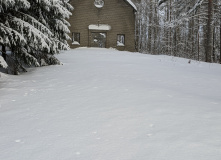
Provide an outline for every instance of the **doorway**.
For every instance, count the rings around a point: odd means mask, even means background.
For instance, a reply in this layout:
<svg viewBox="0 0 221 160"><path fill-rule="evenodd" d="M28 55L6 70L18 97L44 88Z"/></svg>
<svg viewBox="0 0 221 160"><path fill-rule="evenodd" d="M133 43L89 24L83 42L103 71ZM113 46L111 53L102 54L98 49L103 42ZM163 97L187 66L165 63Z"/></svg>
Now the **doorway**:
<svg viewBox="0 0 221 160"><path fill-rule="evenodd" d="M91 47L93 47L106 48L106 33L104 32L92 32L91 35Z"/></svg>

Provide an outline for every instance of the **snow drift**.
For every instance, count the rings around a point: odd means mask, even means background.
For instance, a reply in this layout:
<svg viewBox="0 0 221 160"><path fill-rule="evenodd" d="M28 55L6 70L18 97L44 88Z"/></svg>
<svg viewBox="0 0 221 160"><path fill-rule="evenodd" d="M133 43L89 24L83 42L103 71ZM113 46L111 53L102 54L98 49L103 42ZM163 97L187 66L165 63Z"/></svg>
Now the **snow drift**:
<svg viewBox="0 0 221 160"><path fill-rule="evenodd" d="M110 49L93 49L81 48L62 53L57 57L65 64L61 66L50 66L34 69L27 73L19 76L9 76L4 80L0 79L0 160L68 160L72 159L85 160L160 160L221 160L221 141L220 137L221 129L221 96L221 66L216 64L210 64L195 62L189 64L187 59L182 59L165 56L156 56L125 52L121 52Z"/></svg>

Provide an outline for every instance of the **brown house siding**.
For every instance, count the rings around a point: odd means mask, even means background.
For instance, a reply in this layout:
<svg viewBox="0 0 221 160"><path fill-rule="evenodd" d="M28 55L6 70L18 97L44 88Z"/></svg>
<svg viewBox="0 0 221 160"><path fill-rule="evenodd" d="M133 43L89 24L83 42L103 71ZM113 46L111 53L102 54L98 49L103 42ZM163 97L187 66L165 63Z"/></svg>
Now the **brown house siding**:
<svg viewBox="0 0 221 160"><path fill-rule="evenodd" d="M69 20L71 25L70 29L71 33L76 32L80 33L80 45L73 45L71 41L69 42L72 49L73 48L91 46L90 44L91 32L106 32L107 37L106 42L106 49L111 47L116 48L119 50L125 50L135 52L135 16L134 9L128 4L123 0L104 0L105 3L103 9L97 9L94 5L94 0L72 0L71 3L74 7L73 14ZM111 26L111 30L107 31L89 30L88 26L92 24L99 24L107 24ZM121 34L125 35L125 46L117 46L117 34Z"/></svg>

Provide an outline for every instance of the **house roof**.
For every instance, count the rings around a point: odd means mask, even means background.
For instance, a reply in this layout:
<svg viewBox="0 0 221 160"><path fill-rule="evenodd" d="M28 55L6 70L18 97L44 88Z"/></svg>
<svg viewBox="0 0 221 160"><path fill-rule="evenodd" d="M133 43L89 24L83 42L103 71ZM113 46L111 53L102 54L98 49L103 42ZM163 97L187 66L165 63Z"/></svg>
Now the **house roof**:
<svg viewBox="0 0 221 160"><path fill-rule="evenodd" d="M135 4L130 0L124 0L131 5L136 12L137 10L137 8Z"/></svg>

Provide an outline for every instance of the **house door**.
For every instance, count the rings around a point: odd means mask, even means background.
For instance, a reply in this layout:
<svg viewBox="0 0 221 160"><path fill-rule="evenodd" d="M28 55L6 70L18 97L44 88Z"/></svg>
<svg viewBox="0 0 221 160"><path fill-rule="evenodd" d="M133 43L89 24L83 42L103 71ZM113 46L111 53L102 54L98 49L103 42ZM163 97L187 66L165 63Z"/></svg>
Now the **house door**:
<svg viewBox="0 0 221 160"><path fill-rule="evenodd" d="M106 33L104 32L92 32L91 35L91 47L95 47L104 48L106 47Z"/></svg>

